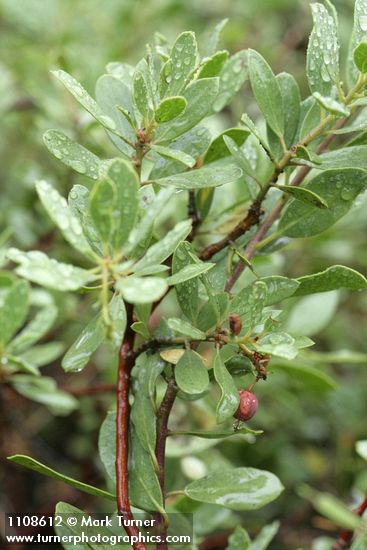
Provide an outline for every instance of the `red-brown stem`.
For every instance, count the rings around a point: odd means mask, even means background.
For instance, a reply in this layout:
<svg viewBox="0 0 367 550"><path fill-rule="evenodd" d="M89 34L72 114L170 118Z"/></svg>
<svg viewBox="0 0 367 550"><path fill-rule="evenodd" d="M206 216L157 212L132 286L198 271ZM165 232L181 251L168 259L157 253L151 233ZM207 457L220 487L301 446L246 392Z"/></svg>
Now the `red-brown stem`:
<svg viewBox="0 0 367 550"><path fill-rule="evenodd" d="M158 466L158 477L163 497L163 502L165 499L165 450L168 431L168 424L169 418L177 393L177 389L174 378L171 378L168 382L165 394L162 401L157 414L157 434L156 449L155 449ZM164 542L157 544L157 549L162 550L166 550L168 547L164 539L165 539L167 528L164 517L160 514L156 512L155 518L158 531L164 541Z"/></svg>
<svg viewBox="0 0 367 550"><path fill-rule="evenodd" d="M261 212L261 202L256 199L250 207L245 217L227 236L207 247L201 252L199 257L203 261L208 261L216 254L238 238L246 233L250 228L259 223Z"/></svg>
<svg viewBox="0 0 367 550"><path fill-rule="evenodd" d="M196 202L195 191L191 190L189 190L188 207L188 216L190 220L191 218L192 224L192 228L190 233L187 239L190 243L192 241L195 235L196 230L200 222L200 218L196 207Z"/></svg>
<svg viewBox="0 0 367 550"><path fill-rule="evenodd" d="M353 534L353 532L349 530L344 529L340 531L338 540L333 546L332 550L343 550L349 547ZM364 500L354 511L356 515L361 517L367 509L367 496Z"/></svg>
<svg viewBox="0 0 367 550"><path fill-rule="evenodd" d="M285 203L285 200L280 200L278 204L274 208L264 219L258 230L254 236L249 242L245 254L246 258L250 260L254 255L256 250L256 246L265 236L273 224L279 216L282 210ZM225 289L228 293L230 291L244 270L247 264L241 262L237 264L232 275L228 280Z"/></svg>
<svg viewBox="0 0 367 550"><path fill-rule="evenodd" d="M116 437L116 459L115 463L116 473L116 481L117 503L118 514L125 520L133 520L129 499L128 477L129 423L130 410L129 401L130 373L134 363L134 358L133 349L135 332L130 328L133 321L133 306L127 303L127 328L120 348L117 387ZM133 523L124 527L129 537L139 537L139 530ZM140 542L134 542L132 545L135 550L146 550L145 544Z"/></svg>

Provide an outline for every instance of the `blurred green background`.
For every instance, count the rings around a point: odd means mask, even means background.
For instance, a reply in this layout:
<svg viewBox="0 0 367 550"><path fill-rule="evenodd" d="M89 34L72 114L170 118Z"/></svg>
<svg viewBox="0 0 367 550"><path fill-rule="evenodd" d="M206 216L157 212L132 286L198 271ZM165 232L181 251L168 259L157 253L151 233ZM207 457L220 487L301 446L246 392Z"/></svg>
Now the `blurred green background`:
<svg viewBox="0 0 367 550"><path fill-rule="evenodd" d="M230 18L222 34L222 44L232 52L249 47L261 52L277 72L285 70L296 75L304 97L308 95L304 69L308 35L312 25L308 1L295 0L55 0L0 0L0 114L2 123L0 137L0 243L45 250L61 260L70 253L41 209L34 191L35 178L47 179L65 192L75 183L85 183L84 178L73 173L51 156L43 145L42 134L47 128L59 128L101 156L108 157L112 150L107 140L48 73L50 69L61 67L71 73L93 94L94 84L108 62L122 60L135 64L144 53L145 46L157 30L171 40L181 31L191 29L196 32L200 43L204 44L210 29L223 18ZM313 302L301 300L291 312L289 323L297 324L297 316L310 321L309 335L316 341L317 351L334 353L332 358L314 356L314 363L335 380L336 390L306 375L304 362L302 372L284 367L274 368L267 384L259 384L260 411L250 425L266 432L256 443L235 438L208 450L185 444L177 457L170 457L168 463L169 486L174 489L195 474L195 468L201 472L223 467L229 462L268 469L279 476L286 488L282 497L260 512L247 514L243 518L204 507L197 514L205 532L228 529L241 522L252 534L271 519L281 519L282 526L271 548L282 550L312 547L312 540L322 535L335 536L332 526L297 495L296 488L302 482L333 493L349 502L367 490L367 473L354 450L355 440L365 438L367 411L367 385L365 357L367 353L366 294L332 293ZM42 459L58 469L89 483L105 484L96 449L99 427L113 396L82 397L80 409L69 417L55 418L46 409L2 388L0 405L1 456L23 453ZM355 210L330 230L317 238L298 241L271 257L263 256L256 263L261 274L281 274L297 276L324 269L328 265L341 263L365 272L367 264L365 200L361 199ZM1 511L51 513L56 502L63 500L90 511L101 510L92 498L3 462L2 473ZM94 363L80 375L65 375L58 364L46 368L45 373L54 376L62 387L83 387L98 379L110 383L114 382L115 362L102 349ZM74 297L62 300L54 293L62 313L53 335L68 344L82 325L89 304ZM228 110L220 115L219 126L236 124L242 112L256 115L254 102L247 83ZM352 24L353 0L335 1L340 20L340 35L344 56ZM193 403L187 406L193 419L210 425L213 412L207 403ZM186 404L179 402L172 420L179 425L187 416ZM360 353L338 356L336 351L346 349ZM295 304L289 299L289 310Z"/></svg>

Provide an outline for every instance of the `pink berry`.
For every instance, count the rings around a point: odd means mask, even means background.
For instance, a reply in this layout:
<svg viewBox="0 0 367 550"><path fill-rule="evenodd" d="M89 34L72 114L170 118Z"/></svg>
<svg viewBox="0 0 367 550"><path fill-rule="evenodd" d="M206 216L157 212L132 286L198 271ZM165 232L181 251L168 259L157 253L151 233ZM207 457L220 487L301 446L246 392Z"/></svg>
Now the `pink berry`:
<svg viewBox="0 0 367 550"><path fill-rule="evenodd" d="M257 410L258 406L258 401L256 396L251 392L247 390L239 390L240 401L239 406L234 416L236 418L241 421L246 421L252 418L255 414Z"/></svg>

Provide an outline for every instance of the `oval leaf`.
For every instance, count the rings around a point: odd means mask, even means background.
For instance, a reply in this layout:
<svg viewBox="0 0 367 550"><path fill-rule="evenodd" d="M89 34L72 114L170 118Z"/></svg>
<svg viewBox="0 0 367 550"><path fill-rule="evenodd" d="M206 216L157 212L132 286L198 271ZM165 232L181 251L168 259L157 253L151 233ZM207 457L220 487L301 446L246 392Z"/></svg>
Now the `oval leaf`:
<svg viewBox="0 0 367 550"><path fill-rule="evenodd" d="M209 382L209 377L208 372L203 363L201 356L197 353L191 350L185 352L178 362L175 367L175 379L178 386L182 391L188 394L201 394L208 388Z"/></svg>
<svg viewBox="0 0 367 550"><path fill-rule="evenodd" d="M158 124L170 121L174 119L185 112L187 106L187 102L185 98L181 96L173 96L175 97L164 98L159 104L155 112L155 119Z"/></svg>
<svg viewBox="0 0 367 550"><path fill-rule="evenodd" d="M286 193L292 195L295 199L307 204L311 204L316 207L324 209L329 207L328 206L325 200L311 190L305 188L286 185L277 185L276 187Z"/></svg>
<svg viewBox="0 0 367 550"><path fill-rule="evenodd" d="M216 413L217 423L221 423L230 418L231 418L236 411L239 405L239 395L233 379L226 368L218 351L214 360L213 370L215 379L220 387L222 393L221 398L217 406Z"/></svg>
<svg viewBox="0 0 367 550"><path fill-rule="evenodd" d="M249 72L252 89L259 107L263 114L266 121L271 128L279 137L284 135L284 116L282 98L279 85L269 65L259 53L253 50L249 50Z"/></svg>
<svg viewBox="0 0 367 550"><path fill-rule="evenodd" d="M315 209L314 207L294 200L285 209L279 223L279 227L287 236L295 238L312 236L322 232L331 226L349 211L355 199L367 186L367 172L360 170L347 169L343 170L331 170L323 172L306 184L304 188L310 190L318 195L328 204L329 208L324 210Z"/></svg>
<svg viewBox="0 0 367 550"><path fill-rule="evenodd" d="M280 495L283 490L283 486L277 477L273 474L269 472L252 468L235 468L213 473L201 479L191 482L185 489L185 494L191 498L198 501L215 504L237 511L246 511L259 509L276 499Z"/></svg>
<svg viewBox="0 0 367 550"><path fill-rule="evenodd" d="M86 176L94 180L98 179L99 175L100 161L98 157L78 143L72 140L62 132L57 130L47 130L43 136L44 143L51 153L65 164L77 172Z"/></svg>

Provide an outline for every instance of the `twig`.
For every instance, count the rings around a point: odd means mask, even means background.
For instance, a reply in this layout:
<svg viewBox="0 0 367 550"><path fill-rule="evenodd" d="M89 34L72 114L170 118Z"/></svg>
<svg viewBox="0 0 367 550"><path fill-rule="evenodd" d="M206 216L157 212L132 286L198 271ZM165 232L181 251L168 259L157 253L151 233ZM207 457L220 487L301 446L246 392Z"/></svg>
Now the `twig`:
<svg viewBox="0 0 367 550"><path fill-rule="evenodd" d="M139 530L134 523L129 500L128 483L129 418L130 412L129 399L130 373L134 363L134 355L132 352L134 344L134 338L135 334L131 327L133 320L133 306L127 303L127 328L120 348L117 387L116 437L116 459L115 463L116 473L117 508L119 514L131 524L125 526L125 530L130 537L139 537ZM134 542L133 545L134 550L146 550L145 544L140 542Z"/></svg>
<svg viewBox="0 0 367 550"><path fill-rule="evenodd" d="M191 218L192 224L192 228L190 233L187 239L190 243L192 241L195 235L196 231L197 228L200 223L200 218L196 206L195 191L191 190L189 190L188 199L188 216L190 220Z"/></svg>
<svg viewBox="0 0 367 550"><path fill-rule="evenodd" d="M349 530L344 529L340 531L338 540L337 541L332 548L332 550L343 550L349 547L351 540L353 536L353 532ZM367 496L364 500L354 511L356 515L361 517L367 509Z"/></svg>
<svg viewBox="0 0 367 550"><path fill-rule="evenodd" d="M162 401L157 414L157 428L156 455L158 466L158 478L163 496L163 500L165 500L165 454L166 441L168 433L168 423L170 414L178 391L174 378L171 378L168 382L165 394ZM162 550L166 550L168 547L165 539L167 528L165 523L165 519L161 514L157 513L155 516L159 534L160 534L164 542L157 544L157 549Z"/></svg>
<svg viewBox="0 0 367 550"><path fill-rule="evenodd" d="M201 342L216 341L216 337L214 336L208 336L204 339L199 338L183 337L167 337L153 338L144 342L137 348L133 351L129 354L135 358L145 351L150 350L148 349L154 350L158 349L172 345L183 346L188 342Z"/></svg>

